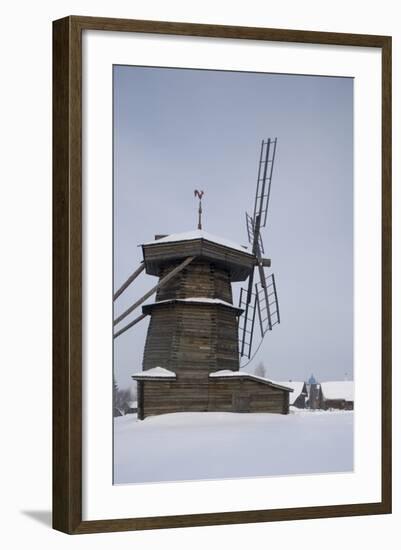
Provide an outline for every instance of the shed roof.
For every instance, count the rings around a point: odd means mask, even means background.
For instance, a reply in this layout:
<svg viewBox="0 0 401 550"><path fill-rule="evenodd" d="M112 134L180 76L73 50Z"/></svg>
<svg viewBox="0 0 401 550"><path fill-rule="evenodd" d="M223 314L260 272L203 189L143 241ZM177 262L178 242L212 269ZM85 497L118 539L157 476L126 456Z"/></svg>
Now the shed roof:
<svg viewBox="0 0 401 550"><path fill-rule="evenodd" d="M291 387L285 386L263 377L255 375L251 373L238 371L234 371L226 369L210 373L209 376L211 378L229 378L233 377L242 378L246 378L267 384L274 387L285 390L289 392L293 392L293 389Z"/></svg>
<svg viewBox="0 0 401 550"><path fill-rule="evenodd" d="M321 385L323 396L326 399L343 399L347 401L354 401L354 381L330 381L328 382L322 382Z"/></svg>

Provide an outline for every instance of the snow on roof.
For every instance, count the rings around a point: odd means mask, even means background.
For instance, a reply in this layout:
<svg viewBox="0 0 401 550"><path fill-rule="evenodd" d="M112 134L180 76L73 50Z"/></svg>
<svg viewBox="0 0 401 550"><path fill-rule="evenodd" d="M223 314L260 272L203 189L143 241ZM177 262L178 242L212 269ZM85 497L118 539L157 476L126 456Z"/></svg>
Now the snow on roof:
<svg viewBox="0 0 401 550"><path fill-rule="evenodd" d="M240 371L234 371L225 369L209 373L209 377L217 378L236 377L243 377L261 381L272 385L276 387L293 391L289 386L278 383L268 379L248 372Z"/></svg>
<svg viewBox="0 0 401 550"><path fill-rule="evenodd" d="M246 247L242 246L224 238L217 236L213 235L202 230L196 230L188 232L173 234L167 236L150 242L143 243L145 246L157 244L172 242L176 242L199 239L203 239L232 249L238 250L244 253L252 255L252 252L246 249Z"/></svg>
<svg viewBox="0 0 401 550"><path fill-rule="evenodd" d="M354 381L332 381L330 382L322 382L321 385L322 391L324 398L329 399L344 399L347 401L354 401Z"/></svg>
<svg viewBox="0 0 401 550"><path fill-rule="evenodd" d="M166 303L184 302L195 303L214 304L218 304L235 309L241 309L230 303L220 299L213 299L205 297L188 297L190 298L162 300L145 305L152 305Z"/></svg>
<svg viewBox="0 0 401 550"><path fill-rule="evenodd" d="M131 376L135 378L176 378L176 374L174 372L158 366L147 370L132 374Z"/></svg>
<svg viewBox="0 0 401 550"><path fill-rule="evenodd" d="M285 386L293 389L292 395L291 393L290 395L290 405L292 405L302 392L303 386L304 386L304 382L300 381L279 381L275 383L281 386Z"/></svg>

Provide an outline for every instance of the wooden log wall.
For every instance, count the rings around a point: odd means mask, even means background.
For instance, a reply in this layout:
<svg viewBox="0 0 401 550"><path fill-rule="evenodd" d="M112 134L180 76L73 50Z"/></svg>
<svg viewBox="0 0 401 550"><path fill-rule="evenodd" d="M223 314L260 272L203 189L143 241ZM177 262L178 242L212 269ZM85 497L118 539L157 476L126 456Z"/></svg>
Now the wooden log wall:
<svg viewBox="0 0 401 550"><path fill-rule="evenodd" d="M210 262L198 259L194 261L169 282L164 286L159 289L156 295L156 301L175 299L182 299L196 297L217 298L232 304L232 293L230 275L226 269L218 267ZM161 268L160 277L164 277L176 267L180 262L176 261Z"/></svg>
<svg viewBox="0 0 401 550"><path fill-rule="evenodd" d="M188 382L176 380L174 381L159 381L145 380L141 382L143 385L143 417L154 415L178 412L204 412L208 410L208 387L207 382L199 383Z"/></svg>
<svg viewBox="0 0 401 550"><path fill-rule="evenodd" d="M157 381L151 380L146 380L139 382L143 386L142 395L142 401L143 409L140 414L143 418L152 415L179 412L237 412L252 413L263 412L283 414L289 414L289 392L268 385L254 380L233 378L222 379L210 378L208 382L204 380L195 384L189 380L187 381L178 379L176 380Z"/></svg>
<svg viewBox="0 0 401 550"><path fill-rule="evenodd" d="M223 379L211 378L209 385L209 410L232 412L268 412L273 413L288 414L289 410L289 392L255 380L248 379L228 378Z"/></svg>
<svg viewBox="0 0 401 550"><path fill-rule="evenodd" d="M321 408L326 410L331 409L349 410L353 410L354 408L354 402L352 401L348 401L344 399L324 399L322 402Z"/></svg>
<svg viewBox="0 0 401 550"><path fill-rule="evenodd" d="M207 378L210 372L224 369L239 370L239 364L237 316L236 310L216 304L179 303L155 304L152 308L151 319L149 324L143 360L143 371L159 366L174 371L179 378L185 377L198 381Z"/></svg>

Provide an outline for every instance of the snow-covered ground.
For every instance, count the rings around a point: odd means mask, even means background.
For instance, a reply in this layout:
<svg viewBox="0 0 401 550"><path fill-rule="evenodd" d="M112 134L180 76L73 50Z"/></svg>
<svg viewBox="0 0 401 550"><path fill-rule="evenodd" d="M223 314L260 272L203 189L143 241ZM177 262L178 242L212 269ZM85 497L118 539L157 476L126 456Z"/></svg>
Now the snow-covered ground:
<svg viewBox="0 0 401 550"><path fill-rule="evenodd" d="M143 421L138 421L135 414L114 418L114 483L144 483L148 482L229 478L322 473L351 471L353 467L353 411L293 411L288 415L261 413L242 414L238 413L178 413L149 417Z"/></svg>

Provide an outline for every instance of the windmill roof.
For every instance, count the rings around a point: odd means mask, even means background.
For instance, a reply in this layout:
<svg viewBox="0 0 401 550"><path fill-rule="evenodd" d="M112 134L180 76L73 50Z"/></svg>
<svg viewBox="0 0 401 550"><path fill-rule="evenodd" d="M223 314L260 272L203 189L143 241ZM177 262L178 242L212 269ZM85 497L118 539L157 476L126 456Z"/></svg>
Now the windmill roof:
<svg viewBox="0 0 401 550"><path fill-rule="evenodd" d="M150 242L142 243L146 246L164 243L169 243L193 240L200 239L215 243L235 250L238 250L246 254L253 255L252 252L245 247L241 245L219 236L216 236L202 230L195 230L187 232L172 234L167 236Z"/></svg>

